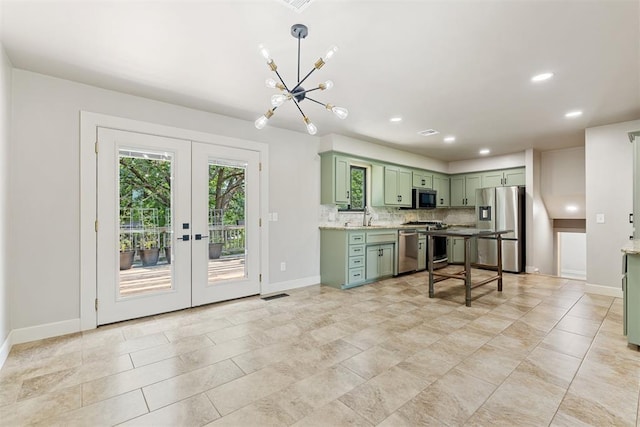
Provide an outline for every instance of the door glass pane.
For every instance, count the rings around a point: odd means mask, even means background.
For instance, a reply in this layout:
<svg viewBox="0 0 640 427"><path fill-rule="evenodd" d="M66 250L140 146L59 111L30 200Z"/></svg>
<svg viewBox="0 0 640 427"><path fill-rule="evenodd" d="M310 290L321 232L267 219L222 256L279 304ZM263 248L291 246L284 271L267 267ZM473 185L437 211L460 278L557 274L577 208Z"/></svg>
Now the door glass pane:
<svg viewBox="0 0 640 427"><path fill-rule="evenodd" d="M245 180L247 163L230 162L218 159L209 159L209 201L208 205L209 211L208 280L209 285L224 281L243 279L247 277L246 264L246 245L245 222L246 215L245 196Z"/></svg>
<svg viewBox="0 0 640 427"><path fill-rule="evenodd" d="M120 225L119 234L120 252L119 297L125 297L171 290L173 273L171 262L172 230L172 203L173 157L172 153L146 150L119 149L119 191Z"/></svg>

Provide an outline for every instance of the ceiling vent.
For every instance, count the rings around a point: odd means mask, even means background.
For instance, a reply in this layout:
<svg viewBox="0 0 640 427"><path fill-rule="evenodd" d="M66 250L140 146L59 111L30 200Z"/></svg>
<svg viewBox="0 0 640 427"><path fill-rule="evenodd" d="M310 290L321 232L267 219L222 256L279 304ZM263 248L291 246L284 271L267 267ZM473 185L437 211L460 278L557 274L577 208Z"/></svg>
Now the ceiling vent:
<svg viewBox="0 0 640 427"><path fill-rule="evenodd" d="M287 7L299 13L303 12L309 5L313 0L279 0L277 1L283 4Z"/></svg>
<svg viewBox="0 0 640 427"><path fill-rule="evenodd" d="M439 132L433 129L426 129L428 130L419 131L418 134L424 136L429 136L434 135L439 133Z"/></svg>

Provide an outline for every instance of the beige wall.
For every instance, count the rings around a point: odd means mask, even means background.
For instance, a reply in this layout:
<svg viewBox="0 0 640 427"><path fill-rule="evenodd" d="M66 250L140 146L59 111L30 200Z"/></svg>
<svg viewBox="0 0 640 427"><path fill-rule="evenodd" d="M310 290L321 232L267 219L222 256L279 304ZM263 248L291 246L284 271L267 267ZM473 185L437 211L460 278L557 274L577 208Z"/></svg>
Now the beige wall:
<svg viewBox="0 0 640 427"><path fill-rule="evenodd" d="M12 70L10 62L0 42L0 367L4 360L3 354L5 350L2 346L11 331L10 290L7 269L7 249L8 209L8 193L9 171L8 150L10 138L11 108L11 86ZM6 350L8 353L8 344Z"/></svg>
<svg viewBox="0 0 640 427"><path fill-rule="evenodd" d="M9 221L11 225L6 240L11 249L9 256L9 280L13 294L11 304L19 309L12 312L12 329L16 329L67 321L79 318L80 281L79 276L79 209L81 196L79 188L79 119L81 110L237 138L267 143L269 150L269 212L278 212L278 222L269 222L268 285L280 284L286 288L319 282L319 247L318 210L320 195L319 138L307 135L303 128L300 133L268 127L261 131L256 130L252 122L239 120L94 87L21 70L13 69L13 100L12 134L9 156L11 160L9 202ZM281 272L279 266L282 261L287 262L287 271Z"/></svg>
<svg viewBox="0 0 640 427"><path fill-rule="evenodd" d="M541 152L529 148L526 152L526 216L527 220L526 229L526 269L527 273L555 274L554 263L553 223L547 212L541 193Z"/></svg>
<svg viewBox="0 0 640 427"><path fill-rule="evenodd" d="M632 226L628 221L628 216L632 211L633 173L632 146L626 133L640 129L640 120L586 129L585 146L586 195L587 266L587 282L596 290L608 289L617 295L621 294L620 290L621 270L621 248L632 234ZM596 214L604 214L605 222L601 224L596 222Z"/></svg>
<svg viewBox="0 0 640 427"><path fill-rule="evenodd" d="M576 147L575 148L547 151L541 153L541 195L550 217L554 219L572 219L585 218L585 147ZM566 210L567 205L577 206L578 210L574 212Z"/></svg>

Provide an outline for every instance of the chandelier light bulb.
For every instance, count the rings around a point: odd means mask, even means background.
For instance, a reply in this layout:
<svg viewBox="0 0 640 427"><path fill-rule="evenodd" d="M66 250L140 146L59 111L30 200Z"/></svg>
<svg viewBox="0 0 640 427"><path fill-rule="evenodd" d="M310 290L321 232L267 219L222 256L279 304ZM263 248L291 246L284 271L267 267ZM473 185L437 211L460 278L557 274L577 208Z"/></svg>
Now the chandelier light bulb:
<svg viewBox="0 0 640 427"><path fill-rule="evenodd" d="M328 80L322 84L321 87L322 90L330 90L334 85L333 81L329 80Z"/></svg>
<svg viewBox="0 0 640 427"><path fill-rule="evenodd" d="M273 61L271 57L269 52L264 45L260 44L258 47L260 53L268 63L271 63Z"/></svg>
<svg viewBox="0 0 640 427"><path fill-rule="evenodd" d="M317 132L317 127L312 123L308 117L304 116L303 115L303 120L306 125L307 130L310 135L315 135Z"/></svg>
<svg viewBox="0 0 640 427"><path fill-rule="evenodd" d="M348 115L348 111L346 108L340 107L332 107L331 110L338 118L342 119L346 119Z"/></svg>
<svg viewBox="0 0 640 427"><path fill-rule="evenodd" d="M268 120L272 117L274 113L274 109L270 109L263 115L256 120L254 124L257 129L263 129L266 125Z"/></svg>
<svg viewBox="0 0 640 427"><path fill-rule="evenodd" d="M270 78L268 79L266 79L265 83L268 88L276 88L277 83L274 79Z"/></svg>
<svg viewBox="0 0 640 427"><path fill-rule="evenodd" d="M332 58L338 50L338 47L334 45L335 46L330 47L323 58L323 61L326 62Z"/></svg>
<svg viewBox="0 0 640 427"><path fill-rule="evenodd" d="M263 129L266 125L268 121L267 117L263 115L257 119L254 124L257 129Z"/></svg>
<svg viewBox="0 0 640 427"><path fill-rule="evenodd" d="M289 99L287 95L281 94L276 94L271 97L271 103L273 107L278 107L282 105L283 103Z"/></svg>

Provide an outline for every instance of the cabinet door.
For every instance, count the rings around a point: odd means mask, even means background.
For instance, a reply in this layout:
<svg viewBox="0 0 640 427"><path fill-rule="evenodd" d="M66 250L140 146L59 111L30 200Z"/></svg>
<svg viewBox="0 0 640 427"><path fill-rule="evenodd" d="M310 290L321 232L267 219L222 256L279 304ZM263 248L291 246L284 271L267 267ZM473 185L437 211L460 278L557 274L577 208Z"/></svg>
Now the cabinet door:
<svg viewBox="0 0 640 427"><path fill-rule="evenodd" d="M483 188L490 187L498 187L504 185L504 176L503 171L490 171L492 172L487 172L483 174L481 179Z"/></svg>
<svg viewBox="0 0 640 427"><path fill-rule="evenodd" d="M442 177L434 175L433 180L434 188L437 192L437 207L448 207L450 203L450 183L449 178Z"/></svg>
<svg viewBox="0 0 640 427"><path fill-rule="evenodd" d="M481 181L481 175L467 175L465 179L465 191L466 195L465 200L465 206L471 206L471 207L475 206L476 200L476 189L482 188Z"/></svg>
<svg viewBox="0 0 640 427"><path fill-rule="evenodd" d="M398 171L397 192L399 199L398 206L411 206L412 202L412 174L410 170L399 169Z"/></svg>
<svg viewBox="0 0 640 427"><path fill-rule="evenodd" d="M392 244L380 245L380 254L378 268L378 277L387 276L393 275L394 271L394 245Z"/></svg>
<svg viewBox="0 0 640 427"><path fill-rule="evenodd" d="M449 262L456 263L464 263L464 238L458 238L454 237L452 240L452 245L451 254L452 258Z"/></svg>
<svg viewBox="0 0 640 427"><path fill-rule="evenodd" d="M374 280L380 276L379 271L380 245L373 246L368 246L366 250L366 280Z"/></svg>
<svg viewBox="0 0 640 427"><path fill-rule="evenodd" d="M399 169L394 167L384 167L384 199L385 205L389 205L396 206L400 203L398 189Z"/></svg>
<svg viewBox="0 0 640 427"><path fill-rule="evenodd" d="M433 175L429 174L425 172L413 172L413 188L429 189L433 188Z"/></svg>
<svg viewBox="0 0 640 427"><path fill-rule="evenodd" d="M335 204L350 204L350 163L348 159L343 157L335 157Z"/></svg>
<svg viewBox="0 0 640 427"><path fill-rule="evenodd" d="M526 177L524 168L509 170L504 171L504 179L505 185L511 186L518 185L518 186L522 185L522 186L526 185Z"/></svg>
<svg viewBox="0 0 640 427"><path fill-rule="evenodd" d="M450 178L450 202L452 207L460 206L464 206L465 198L465 176L456 176Z"/></svg>

